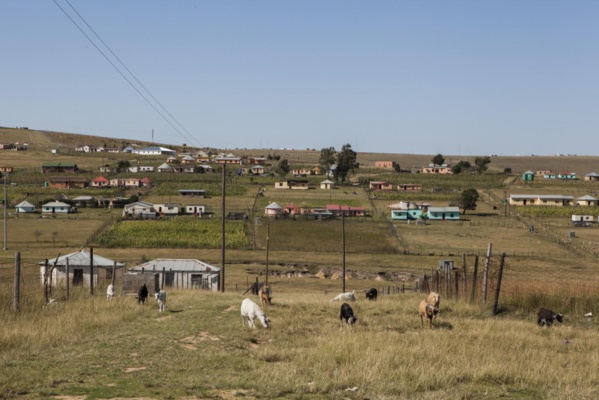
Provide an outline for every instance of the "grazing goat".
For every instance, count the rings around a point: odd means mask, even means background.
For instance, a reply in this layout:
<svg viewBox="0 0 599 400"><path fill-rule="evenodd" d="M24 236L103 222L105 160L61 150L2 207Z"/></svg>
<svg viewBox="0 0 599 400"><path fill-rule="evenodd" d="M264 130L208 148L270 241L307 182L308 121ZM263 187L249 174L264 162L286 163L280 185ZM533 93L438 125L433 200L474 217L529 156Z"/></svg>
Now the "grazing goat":
<svg viewBox="0 0 599 400"><path fill-rule="evenodd" d="M375 300L376 302L378 295L378 291L376 288L372 288L367 291L365 291L365 297L369 300Z"/></svg>
<svg viewBox="0 0 599 400"><path fill-rule="evenodd" d="M262 303L262 306L265 307L266 305L270 305L271 303L272 298L270 296L270 287L269 287L265 285L261 287L258 293Z"/></svg>
<svg viewBox="0 0 599 400"><path fill-rule="evenodd" d="M246 317L248 321L248 325L253 329L255 329L254 319L258 318L264 327L267 328L269 327L270 319L265 315L263 311L258 305L248 298L247 298L242 301L241 306L241 310L242 324L245 328L245 323Z"/></svg>
<svg viewBox="0 0 599 400"><path fill-rule="evenodd" d="M108 300L112 300L113 299L115 294L114 286L115 285L111 284L107 287L106 295L107 293L107 298Z"/></svg>
<svg viewBox="0 0 599 400"><path fill-rule="evenodd" d="M430 292L426 299L427 303L431 304L433 306L438 309L439 308L440 300L440 296L438 293L434 292Z"/></svg>
<svg viewBox="0 0 599 400"><path fill-rule="evenodd" d="M430 304L426 300L422 300L419 306L419 314L421 322L421 328L424 328L424 316L427 319L429 328L433 329L432 328L432 322L436 317L439 312L437 308Z"/></svg>
<svg viewBox="0 0 599 400"><path fill-rule="evenodd" d="M349 304L345 303L343 303L340 310L340 329L343 329L343 320L345 320L345 323L349 326L354 326L358 318L355 316L353 310Z"/></svg>
<svg viewBox="0 0 599 400"><path fill-rule="evenodd" d="M338 295L329 301L355 301L355 290L351 291L353 292L345 292Z"/></svg>
<svg viewBox="0 0 599 400"><path fill-rule="evenodd" d="M156 300L159 304L159 312L163 312L165 308L166 300L166 293L164 290L160 290L159 292L154 295Z"/></svg>
<svg viewBox="0 0 599 400"><path fill-rule="evenodd" d="M140 288L138 291L138 297L137 299L139 304L145 304L145 302L148 296L148 290L145 283L140 287Z"/></svg>
<svg viewBox="0 0 599 400"><path fill-rule="evenodd" d="M563 315L560 313L555 313L551 310L543 308L541 308L538 313L538 317L537 322L540 327L547 325L547 327L551 327L554 320L556 320L563 324Z"/></svg>

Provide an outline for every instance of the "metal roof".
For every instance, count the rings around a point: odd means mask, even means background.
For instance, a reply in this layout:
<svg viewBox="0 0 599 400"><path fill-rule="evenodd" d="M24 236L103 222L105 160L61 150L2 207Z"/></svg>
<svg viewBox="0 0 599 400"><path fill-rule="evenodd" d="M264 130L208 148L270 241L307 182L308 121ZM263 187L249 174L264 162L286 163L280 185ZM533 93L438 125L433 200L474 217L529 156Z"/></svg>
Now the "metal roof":
<svg viewBox="0 0 599 400"><path fill-rule="evenodd" d="M131 268L129 271L141 272L142 268L146 271L162 271L164 268L166 271L187 272L216 272L220 271L220 268L201 261L196 259L155 259Z"/></svg>
<svg viewBox="0 0 599 400"><path fill-rule="evenodd" d="M90 266L90 254L84 250L79 251L62 256L48 260L48 265L54 265L55 261L57 266L66 266L67 258L69 266ZM116 261L94 254L93 259L93 265L97 267L112 267ZM117 268L124 267L125 264L117 262L116 265ZM45 262L43 261L38 263L42 266Z"/></svg>

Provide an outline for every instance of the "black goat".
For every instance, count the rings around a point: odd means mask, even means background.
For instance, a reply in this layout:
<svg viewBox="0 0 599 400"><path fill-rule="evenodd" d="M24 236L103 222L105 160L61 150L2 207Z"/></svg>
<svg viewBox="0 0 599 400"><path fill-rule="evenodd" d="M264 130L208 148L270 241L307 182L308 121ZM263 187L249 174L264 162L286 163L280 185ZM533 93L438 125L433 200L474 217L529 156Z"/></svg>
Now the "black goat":
<svg viewBox="0 0 599 400"><path fill-rule="evenodd" d="M545 324L547 327L551 327L555 319L556 320L561 323L563 323L563 315L560 313L556 313L549 309L541 308L538 313L538 317L537 322L540 327L543 327Z"/></svg>
<svg viewBox="0 0 599 400"><path fill-rule="evenodd" d="M138 297L137 299L139 304L145 304L145 302L148 296L148 290L145 283L140 288L138 292Z"/></svg>
<svg viewBox="0 0 599 400"><path fill-rule="evenodd" d="M344 328L343 327L343 320L345 320L346 324L350 326L353 326L358 318L355 316L353 310L349 304L345 303L343 303L340 310L340 329Z"/></svg>
<svg viewBox="0 0 599 400"><path fill-rule="evenodd" d="M378 295L378 291L376 288L372 288L367 291L365 291L365 297L369 300L375 300L376 302Z"/></svg>

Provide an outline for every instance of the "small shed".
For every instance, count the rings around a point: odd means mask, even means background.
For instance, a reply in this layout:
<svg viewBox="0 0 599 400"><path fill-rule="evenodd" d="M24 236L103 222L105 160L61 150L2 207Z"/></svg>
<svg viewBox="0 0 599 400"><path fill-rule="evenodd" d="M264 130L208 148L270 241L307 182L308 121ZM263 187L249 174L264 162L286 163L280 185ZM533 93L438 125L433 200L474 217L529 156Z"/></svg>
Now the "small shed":
<svg viewBox="0 0 599 400"><path fill-rule="evenodd" d="M35 212L35 205L25 200L15 206L16 210L16 213L31 213Z"/></svg>
<svg viewBox="0 0 599 400"><path fill-rule="evenodd" d="M529 181L534 181L535 173L535 172L528 170L529 171L525 171L522 175L522 181L526 182Z"/></svg>
<svg viewBox="0 0 599 400"><path fill-rule="evenodd" d="M123 291L136 293L139 286L139 277L145 282L155 282L150 287L162 289L170 287L185 289L201 289L205 290L218 291L220 279L220 268L196 259L157 259L132 267L123 277Z"/></svg>
<svg viewBox="0 0 599 400"><path fill-rule="evenodd" d="M597 206L599 202L599 200L590 195L586 195L576 199L576 205L583 206Z"/></svg>
<svg viewBox="0 0 599 400"><path fill-rule="evenodd" d="M91 266L93 262L93 273L94 285L101 283L108 284L112 279L113 266L118 271L126 265L96 254L92 255L83 249L79 251L47 260L48 272L52 271L49 280L51 286L56 286L66 284L67 274L68 274L69 283L74 286L83 285L89 285L91 280ZM43 285L46 271L46 261L39 261L41 282Z"/></svg>
<svg viewBox="0 0 599 400"><path fill-rule="evenodd" d="M593 172L586 174L584 180L587 181L599 181L599 174L595 173L596 172Z"/></svg>
<svg viewBox="0 0 599 400"><path fill-rule="evenodd" d="M320 183L320 188L323 189L334 189L335 187L335 182L332 181L328 179L325 180L321 182Z"/></svg>

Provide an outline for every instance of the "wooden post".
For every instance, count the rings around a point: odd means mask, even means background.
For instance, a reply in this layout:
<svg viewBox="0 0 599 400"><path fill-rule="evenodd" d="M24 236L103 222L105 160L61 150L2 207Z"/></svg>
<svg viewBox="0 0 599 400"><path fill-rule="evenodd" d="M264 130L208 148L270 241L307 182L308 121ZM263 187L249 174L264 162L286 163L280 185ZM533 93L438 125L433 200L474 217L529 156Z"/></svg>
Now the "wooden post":
<svg viewBox="0 0 599 400"><path fill-rule="evenodd" d="M423 274L423 288L425 291L425 293L429 293L430 292L430 288L427 276L426 274Z"/></svg>
<svg viewBox="0 0 599 400"><path fill-rule="evenodd" d="M459 271L456 270L455 273L455 299L458 300L459 298Z"/></svg>
<svg viewBox="0 0 599 400"><path fill-rule="evenodd" d="M48 259L45 259L44 264L44 304L47 304L49 300L48 287Z"/></svg>
<svg viewBox="0 0 599 400"><path fill-rule="evenodd" d="M14 295L13 308L16 313L20 310L20 266L21 259L20 256L20 252L15 253L15 265L14 288Z"/></svg>
<svg viewBox="0 0 599 400"><path fill-rule="evenodd" d="M496 287L494 303L493 308L493 315L497 315L498 311L498 303L500 292L501 283L505 260L506 253L505 252L501 253L501 254L499 270L497 283Z"/></svg>
<svg viewBox="0 0 599 400"><path fill-rule="evenodd" d="M343 282L342 289L342 293L345 293L346 289L346 268L345 247L345 219L344 217L345 213L342 209L342 278Z"/></svg>
<svg viewBox="0 0 599 400"><path fill-rule="evenodd" d="M448 268L446 268L445 271L445 286L446 296L448 299L452 298L451 289L451 277L450 272Z"/></svg>
<svg viewBox="0 0 599 400"><path fill-rule="evenodd" d="M463 284L464 298L467 299L467 270L466 255L464 252L462 261L463 271Z"/></svg>
<svg viewBox="0 0 599 400"><path fill-rule="evenodd" d="M92 295L93 297L94 291L94 279L93 256L93 247L90 247L90 295Z"/></svg>
<svg viewBox="0 0 599 400"><path fill-rule="evenodd" d="M265 276L265 285L268 286L269 265L269 250L270 230L270 222L268 222L267 225L266 247L266 255Z"/></svg>
<svg viewBox="0 0 599 400"><path fill-rule="evenodd" d="M479 256L477 255L476 254L475 259L473 274L472 293L471 302L474 302L475 298L476 290L477 277L479 260Z"/></svg>
<svg viewBox="0 0 599 400"><path fill-rule="evenodd" d="M483 302L486 303L487 301L487 294L488 274L490 263L491 253L492 247L492 243L489 243L487 251L485 265L483 273Z"/></svg>
<svg viewBox="0 0 599 400"><path fill-rule="evenodd" d="M439 293L440 293L441 287L441 278L439 270L437 270L436 273L436 292Z"/></svg>
<svg viewBox="0 0 599 400"><path fill-rule="evenodd" d="M114 289L115 278L116 270L116 261L114 261L112 268L112 276L111 283L113 286Z"/></svg>
<svg viewBox="0 0 599 400"><path fill-rule="evenodd" d="M66 265L66 289L66 297L68 301L70 294L70 274L69 259L67 258L65 259Z"/></svg>

